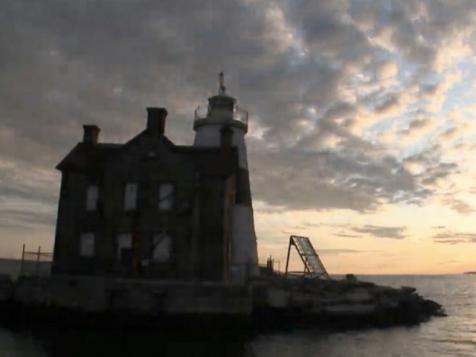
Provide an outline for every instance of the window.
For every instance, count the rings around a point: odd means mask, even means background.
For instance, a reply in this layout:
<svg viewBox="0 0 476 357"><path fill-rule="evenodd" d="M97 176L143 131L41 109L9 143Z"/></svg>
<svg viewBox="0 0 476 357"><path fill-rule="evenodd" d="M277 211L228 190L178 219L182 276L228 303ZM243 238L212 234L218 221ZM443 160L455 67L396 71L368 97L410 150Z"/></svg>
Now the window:
<svg viewBox="0 0 476 357"><path fill-rule="evenodd" d="M89 211L93 211L97 210L98 199L99 189L98 191L98 186L93 185L89 185L87 189L86 198L86 210Z"/></svg>
<svg viewBox="0 0 476 357"><path fill-rule="evenodd" d="M86 257L90 257L94 256L95 246L95 235L92 233L82 233L80 237L80 256Z"/></svg>
<svg viewBox="0 0 476 357"><path fill-rule="evenodd" d="M157 234L153 236L153 243L152 258L154 262L164 263L169 261L171 256L171 242L170 237L165 233L160 233L162 234Z"/></svg>
<svg viewBox="0 0 476 357"><path fill-rule="evenodd" d="M118 261L124 264L132 263L132 238L131 234L121 234L117 236L117 257Z"/></svg>
<svg viewBox="0 0 476 357"><path fill-rule="evenodd" d="M159 198L158 207L160 211L169 211L173 209L174 200L175 192L175 188L173 184L169 183L164 183L159 185Z"/></svg>
<svg viewBox="0 0 476 357"><path fill-rule="evenodd" d="M137 190L138 186L137 183L127 183L125 187L124 202L124 209L127 211L135 210L136 209L137 197Z"/></svg>

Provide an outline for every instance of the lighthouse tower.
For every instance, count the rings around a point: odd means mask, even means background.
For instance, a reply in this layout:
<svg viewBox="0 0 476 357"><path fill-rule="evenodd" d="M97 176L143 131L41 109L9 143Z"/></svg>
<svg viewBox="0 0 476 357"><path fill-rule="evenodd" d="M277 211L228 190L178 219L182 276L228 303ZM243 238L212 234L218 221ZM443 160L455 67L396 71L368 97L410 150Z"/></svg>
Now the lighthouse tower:
<svg viewBox="0 0 476 357"><path fill-rule="evenodd" d="M245 139L248 127L248 113L237 106L236 99L228 95L224 83L224 74L219 73L219 94L208 98L209 105L206 109L198 107L195 113L194 127L195 133L194 146L201 147L219 147L223 128L230 128L233 133L232 145L238 149L239 170L237 175L235 203L232 210L232 263L231 270L234 278L240 280L258 274L257 247L254 225L252 202Z"/></svg>

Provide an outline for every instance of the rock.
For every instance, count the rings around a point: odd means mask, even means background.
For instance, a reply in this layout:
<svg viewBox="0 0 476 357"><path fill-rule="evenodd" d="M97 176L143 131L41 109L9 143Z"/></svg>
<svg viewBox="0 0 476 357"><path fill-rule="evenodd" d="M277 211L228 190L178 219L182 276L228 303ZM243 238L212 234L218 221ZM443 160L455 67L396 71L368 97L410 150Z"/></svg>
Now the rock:
<svg viewBox="0 0 476 357"><path fill-rule="evenodd" d="M361 288L357 288L345 294L345 299L348 300L352 303L362 303L372 301L373 297L368 290L368 289Z"/></svg>
<svg viewBox="0 0 476 357"><path fill-rule="evenodd" d="M400 289L403 293L407 294L411 294L415 292L416 292L416 288L407 286L402 286Z"/></svg>
<svg viewBox="0 0 476 357"><path fill-rule="evenodd" d="M444 316L444 311L440 305L430 300L426 300L416 293L416 289L412 287L403 287L399 289L381 286L371 283L358 281L354 276L350 275L343 280L299 279L276 279L269 282L271 286L269 291L281 291L273 299L268 301L268 308L272 310L269 314L277 324L283 317L287 324L292 323L293 325L301 323L311 327L317 325L323 328L336 328L340 329L402 325L414 325L425 321L434 316ZM290 300L285 299L286 292L290 292ZM291 312L292 318L288 317Z"/></svg>
<svg viewBox="0 0 476 357"><path fill-rule="evenodd" d="M336 315L334 316L341 315L349 316L360 315L364 315L375 312L375 305L371 304L340 304L338 305L328 306L323 309L324 312L330 315Z"/></svg>
<svg viewBox="0 0 476 357"><path fill-rule="evenodd" d="M268 292L268 303L270 307L275 308L284 308L288 306L289 299L290 295L290 292L283 289L270 289Z"/></svg>

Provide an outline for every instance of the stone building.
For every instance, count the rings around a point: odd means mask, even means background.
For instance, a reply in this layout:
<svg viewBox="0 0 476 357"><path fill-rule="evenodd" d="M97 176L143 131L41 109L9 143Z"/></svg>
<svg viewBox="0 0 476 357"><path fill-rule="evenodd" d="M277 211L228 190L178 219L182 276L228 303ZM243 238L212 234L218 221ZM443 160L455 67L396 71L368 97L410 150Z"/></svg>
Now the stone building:
<svg viewBox="0 0 476 357"><path fill-rule="evenodd" d="M197 109L194 122L195 141L193 146L174 145L165 135L167 110L163 108L148 108L146 128L125 144L102 143L99 139L100 129L94 125L84 125L84 137L56 167L62 174L54 252L53 274L94 275L105 275L176 280L215 280L219 281L242 280L257 272L256 243L244 138L247 130L247 113L238 109L235 99L226 94L221 74L219 94L210 98L207 110Z"/></svg>

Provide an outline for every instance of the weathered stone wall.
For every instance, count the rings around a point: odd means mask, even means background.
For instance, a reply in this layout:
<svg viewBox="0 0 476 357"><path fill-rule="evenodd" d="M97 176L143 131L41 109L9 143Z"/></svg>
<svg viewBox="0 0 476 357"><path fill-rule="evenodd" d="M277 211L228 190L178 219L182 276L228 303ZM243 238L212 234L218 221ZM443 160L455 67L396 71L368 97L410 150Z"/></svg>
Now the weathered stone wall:
<svg viewBox="0 0 476 357"><path fill-rule="evenodd" d="M132 313L144 313L149 315L160 314L227 314L250 315L252 310L251 290L249 286L209 282L196 283L175 281L159 281L77 276L57 276L41 279L30 278L19 281L15 287L14 296L15 302L28 306L39 306L57 308L63 308L94 312L117 312L126 311Z"/></svg>
<svg viewBox="0 0 476 357"><path fill-rule="evenodd" d="M207 317L212 315L224 318L235 317L249 319L255 327L272 328L306 326L320 326L326 328L342 328L384 326L419 323L433 316L444 316L444 311L438 303L422 298L411 288L396 289L378 286L370 283L329 280L307 280L269 279L253 282L245 285L215 282L204 282L198 283L173 280L167 281L57 275L50 278L38 279L34 278L20 279L13 287L13 299L0 307L15 306L17 311L35 311L45 318L60 318L70 311L80 317L106 316L110 318L123 317L127 322L136 317L139 321L164 321L159 317ZM11 287L0 284L0 290L4 289L2 296L8 297Z"/></svg>

